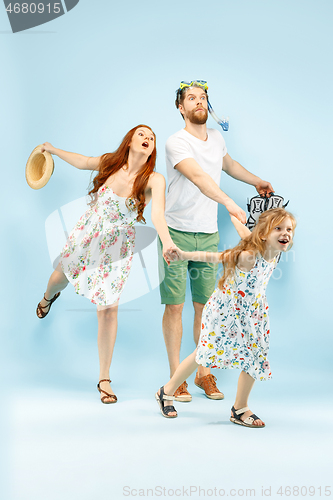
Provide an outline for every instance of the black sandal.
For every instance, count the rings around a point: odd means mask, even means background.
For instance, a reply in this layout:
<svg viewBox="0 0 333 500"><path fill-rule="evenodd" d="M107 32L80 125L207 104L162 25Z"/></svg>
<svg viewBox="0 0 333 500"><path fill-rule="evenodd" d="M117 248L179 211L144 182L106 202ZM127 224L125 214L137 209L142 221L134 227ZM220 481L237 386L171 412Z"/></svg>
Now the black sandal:
<svg viewBox="0 0 333 500"><path fill-rule="evenodd" d="M169 396L164 393L164 386L160 388L160 394L156 393L155 396L156 400L159 405L162 415L167 418L175 418L179 415L170 415L171 412L176 412L177 414L176 410L173 405L164 406L164 401L168 401L169 400L173 401L174 397L173 396Z"/></svg>
<svg viewBox="0 0 333 500"><path fill-rule="evenodd" d="M238 410L236 410L233 405L231 409L232 414L233 416L229 418L231 422L247 427L256 428L261 428L265 427L265 424L261 425L255 425L252 423L256 420L261 420L259 417L254 414L251 415L244 420L245 421L241 420L241 416L247 411L249 410L249 407L245 407Z"/></svg>
<svg viewBox="0 0 333 500"><path fill-rule="evenodd" d="M41 303L38 304L36 311L36 313L39 319L42 319L46 317L50 310L51 306L55 300L59 297L61 292L57 292L52 299L47 299L44 294L44 300L45 300L49 303L44 306L41 306ZM47 312L44 312L43 309L47 308L48 306L48 308ZM40 314L40 315L38 314L39 312Z"/></svg>

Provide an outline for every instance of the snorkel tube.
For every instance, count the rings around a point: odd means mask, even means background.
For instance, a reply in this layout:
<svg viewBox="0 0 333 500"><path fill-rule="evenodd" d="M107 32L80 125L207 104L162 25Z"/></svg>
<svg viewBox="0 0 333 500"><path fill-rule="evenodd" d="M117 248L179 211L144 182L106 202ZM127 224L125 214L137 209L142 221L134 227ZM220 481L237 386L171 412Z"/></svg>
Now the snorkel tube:
<svg viewBox="0 0 333 500"><path fill-rule="evenodd" d="M229 127L229 117L228 117L225 119L223 115L221 120L215 113L208 99L208 110L211 115L216 122L222 127L223 131L228 131Z"/></svg>

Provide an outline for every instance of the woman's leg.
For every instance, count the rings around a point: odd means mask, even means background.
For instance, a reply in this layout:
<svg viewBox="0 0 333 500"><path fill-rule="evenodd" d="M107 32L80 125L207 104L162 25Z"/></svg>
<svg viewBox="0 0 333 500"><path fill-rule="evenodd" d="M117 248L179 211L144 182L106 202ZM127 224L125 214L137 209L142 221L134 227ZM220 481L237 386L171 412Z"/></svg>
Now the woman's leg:
<svg viewBox="0 0 333 500"><path fill-rule="evenodd" d="M255 381L247 372L241 371L238 381L238 385L234 407L237 410L248 406L248 398L251 391L253 387ZM252 410L248 410L240 417L243 422L245 419L253 414ZM259 419L255 420L252 424L260 426L264 425L263 421Z"/></svg>
<svg viewBox="0 0 333 500"><path fill-rule="evenodd" d="M99 380L110 378L109 374L113 352L117 333L117 325L118 303L114 304L116 305L104 307L98 306L97 310L98 326L98 347L100 367ZM111 394L114 394L109 382L101 382L99 387L103 390ZM101 398L105 396L105 394L101 392ZM110 402L113 398L109 398ZM105 400L106 403L109 400Z"/></svg>
<svg viewBox="0 0 333 500"><path fill-rule="evenodd" d="M53 298L55 294L63 290L67 286L68 282L67 278L63 272L60 263L51 275L48 283L46 291L44 295L49 300ZM49 302L44 299L43 297L39 304L43 307L43 313L48 312L48 308ZM41 315L37 313L40 318Z"/></svg>

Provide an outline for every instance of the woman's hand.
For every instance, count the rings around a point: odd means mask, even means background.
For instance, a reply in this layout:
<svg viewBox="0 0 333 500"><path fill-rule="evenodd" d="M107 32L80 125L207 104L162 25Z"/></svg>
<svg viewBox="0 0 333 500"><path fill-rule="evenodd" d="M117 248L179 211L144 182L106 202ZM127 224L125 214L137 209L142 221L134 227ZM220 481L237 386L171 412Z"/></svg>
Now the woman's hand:
<svg viewBox="0 0 333 500"><path fill-rule="evenodd" d="M45 151L51 154L55 154L55 148L48 142L46 142L42 144L42 147L41 152L43 152Z"/></svg>

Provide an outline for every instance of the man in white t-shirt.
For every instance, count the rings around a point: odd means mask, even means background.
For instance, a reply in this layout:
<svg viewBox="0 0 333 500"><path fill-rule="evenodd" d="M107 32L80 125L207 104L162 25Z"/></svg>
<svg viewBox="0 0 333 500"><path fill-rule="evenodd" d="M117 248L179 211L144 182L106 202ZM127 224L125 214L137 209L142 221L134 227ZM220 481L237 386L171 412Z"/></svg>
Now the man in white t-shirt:
<svg viewBox="0 0 333 500"><path fill-rule="evenodd" d="M208 107L207 83L202 81L192 81L187 84L183 82L177 92L176 105L185 121L185 128L174 134L166 142L166 157L168 181L165 216L171 236L175 244L184 251L193 251L198 250L216 252L219 240L217 221L218 203L224 205L230 214L236 216L241 222L246 223L246 213L229 197L219 187L222 170L236 179L254 186L259 194L268 194L274 191L269 183L252 174L229 156L224 139L218 130L207 129ZM165 276L160 286L161 300L165 307L163 319L163 333L168 355L171 377L178 366L182 334L182 312L185 300L187 272L190 278L192 298L195 313L193 331L195 344L199 340L203 307L214 290L217 276L217 265L212 263L175 261L168 266L163 264ZM210 369L199 366L194 383L205 391L206 396L212 399L223 399L223 395L216 386L216 378L210 373ZM175 400L180 401L191 401L191 397L185 381L175 392Z"/></svg>

